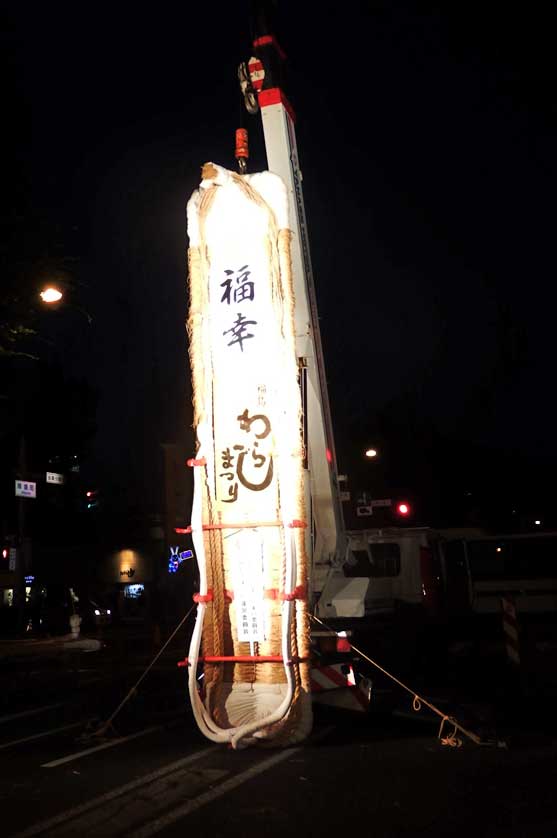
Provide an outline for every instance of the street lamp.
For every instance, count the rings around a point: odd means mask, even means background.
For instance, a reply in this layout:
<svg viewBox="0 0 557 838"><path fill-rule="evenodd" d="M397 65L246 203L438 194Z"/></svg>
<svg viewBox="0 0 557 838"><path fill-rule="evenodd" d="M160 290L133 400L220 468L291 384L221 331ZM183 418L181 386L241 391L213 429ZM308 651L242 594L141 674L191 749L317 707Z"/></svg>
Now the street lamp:
<svg viewBox="0 0 557 838"><path fill-rule="evenodd" d="M44 304L51 305L60 302L64 297L64 293L55 285L46 285L41 291L39 295ZM64 305L79 312L86 317L90 326L92 323L92 317L86 310L72 303L65 302Z"/></svg>
<svg viewBox="0 0 557 838"><path fill-rule="evenodd" d="M368 448L365 452L365 456L370 459L374 458L378 456L378 452L377 449L373 448Z"/></svg>
<svg viewBox="0 0 557 838"><path fill-rule="evenodd" d="M40 293L39 295L44 303L48 304L52 304L58 302L63 298L63 294L57 287L53 286L46 286Z"/></svg>

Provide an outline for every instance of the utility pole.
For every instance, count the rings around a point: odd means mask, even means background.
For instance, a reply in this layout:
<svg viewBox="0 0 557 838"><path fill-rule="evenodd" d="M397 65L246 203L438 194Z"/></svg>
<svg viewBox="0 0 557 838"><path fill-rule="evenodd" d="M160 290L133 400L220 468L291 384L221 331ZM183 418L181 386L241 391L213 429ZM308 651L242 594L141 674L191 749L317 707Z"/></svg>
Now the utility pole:
<svg viewBox="0 0 557 838"><path fill-rule="evenodd" d="M25 630L26 593L25 588L26 560L25 519L25 508L26 498L21 496L17 498L18 504L18 540L16 558L16 597L17 619L17 629L19 634L23 634ZM27 464L25 439L22 432L20 437L18 463L18 473L21 480L26 476Z"/></svg>

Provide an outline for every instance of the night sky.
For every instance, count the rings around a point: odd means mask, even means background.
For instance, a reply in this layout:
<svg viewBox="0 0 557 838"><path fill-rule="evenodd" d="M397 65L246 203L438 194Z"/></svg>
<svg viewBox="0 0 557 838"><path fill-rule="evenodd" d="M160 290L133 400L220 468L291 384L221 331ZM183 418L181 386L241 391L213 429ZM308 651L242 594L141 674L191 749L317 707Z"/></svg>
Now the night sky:
<svg viewBox="0 0 557 838"><path fill-rule="evenodd" d="M436 480L435 464L452 457L452 489L518 487L529 504L540 490L554 494L556 404L554 389L556 119L553 32L548 19L529 7L515 12L509 4L385 3L279 3L277 35L290 60L287 93L294 106L319 309L340 470L365 483L362 449L373 442L382 447L381 480L420 489ZM124 475L131 488L155 506L159 501L160 442L180 440L189 425L189 373L184 322L187 309L185 203L198 182L200 165L209 159L233 169L234 128L245 122L254 152L252 170L263 167L260 120L242 112L236 77L237 64L251 55L248 3L126 7L57 3L3 12L5 77L9 78L4 163L11 191L70 230L80 256L81 304L94 316L91 328L81 316L64 320L66 365L73 373L85 372L99 389L98 431L92 465L100 475Z"/></svg>

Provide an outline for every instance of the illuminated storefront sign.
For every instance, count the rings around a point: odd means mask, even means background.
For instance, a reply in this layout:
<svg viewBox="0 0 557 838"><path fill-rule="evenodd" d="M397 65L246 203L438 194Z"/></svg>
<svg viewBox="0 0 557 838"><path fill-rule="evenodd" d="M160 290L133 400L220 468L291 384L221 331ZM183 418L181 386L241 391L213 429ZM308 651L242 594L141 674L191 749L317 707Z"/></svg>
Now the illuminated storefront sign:
<svg viewBox="0 0 557 838"><path fill-rule="evenodd" d="M127 599L138 599L142 597L144 593L145 587L143 584L127 584L124 589L124 597Z"/></svg>
<svg viewBox="0 0 557 838"><path fill-rule="evenodd" d="M168 566L168 573L176 573L181 563L188 559L193 557L193 551L189 550L183 550L178 546L170 546L170 554Z"/></svg>

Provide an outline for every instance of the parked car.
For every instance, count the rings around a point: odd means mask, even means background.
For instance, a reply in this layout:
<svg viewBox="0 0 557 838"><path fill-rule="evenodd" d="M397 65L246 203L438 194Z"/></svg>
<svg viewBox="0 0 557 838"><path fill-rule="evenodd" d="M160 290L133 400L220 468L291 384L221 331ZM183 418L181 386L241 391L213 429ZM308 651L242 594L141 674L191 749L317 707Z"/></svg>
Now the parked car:
<svg viewBox="0 0 557 838"><path fill-rule="evenodd" d="M81 628L82 632L92 631L110 625L112 621L111 609L106 607L100 602L98 596L95 600L88 597L81 597L76 606L76 611L82 619Z"/></svg>

